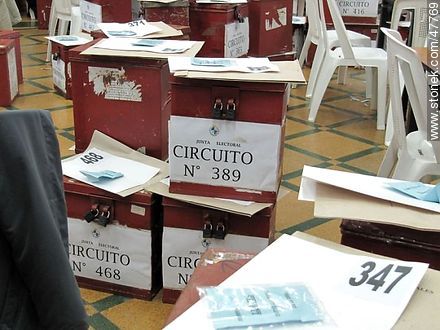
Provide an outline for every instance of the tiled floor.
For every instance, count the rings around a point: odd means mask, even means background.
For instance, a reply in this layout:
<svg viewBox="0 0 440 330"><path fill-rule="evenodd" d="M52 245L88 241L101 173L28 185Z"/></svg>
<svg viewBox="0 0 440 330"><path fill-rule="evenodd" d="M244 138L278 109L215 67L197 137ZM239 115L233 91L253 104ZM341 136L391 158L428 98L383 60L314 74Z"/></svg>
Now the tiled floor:
<svg viewBox="0 0 440 330"><path fill-rule="evenodd" d="M277 233L293 233L297 230L338 242L340 237L338 220L321 219L313 217L313 207L311 203L297 201L302 168L304 164L347 171L370 174L375 174L383 156L385 148L383 144L384 133L376 130L375 112L370 110L367 103L363 101L363 70L351 70L346 86L337 85L335 80L328 90L318 113L316 123L307 122L308 102L304 97L305 89L302 85L292 90L287 116L287 125L283 167L284 173L282 185L292 191L278 205L277 210L276 227ZM62 156L66 157L73 154L74 135L72 102L55 93L52 82L51 67L44 61L46 53L46 41L44 37L48 31L33 29L21 29L22 56L24 73L24 84L20 85L20 95L7 110L34 109L46 109L51 112L58 134ZM160 329L173 305L162 304L160 294L151 302L137 300L95 291L81 289L82 295L87 311L90 316L90 326L94 329ZM308 75L307 68L304 73Z"/></svg>

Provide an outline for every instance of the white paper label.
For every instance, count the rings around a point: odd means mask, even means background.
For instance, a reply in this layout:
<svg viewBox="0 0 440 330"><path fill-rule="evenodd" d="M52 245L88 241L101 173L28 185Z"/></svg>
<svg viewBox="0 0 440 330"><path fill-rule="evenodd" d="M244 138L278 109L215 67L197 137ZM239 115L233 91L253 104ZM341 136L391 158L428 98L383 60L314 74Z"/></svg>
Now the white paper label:
<svg viewBox="0 0 440 330"><path fill-rule="evenodd" d="M282 8L269 10L269 11L265 13L266 17L265 22L265 30L268 31L276 29L287 25L287 9L288 8L284 7Z"/></svg>
<svg viewBox="0 0 440 330"><path fill-rule="evenodd" d="M225 25L225 34L224 57L231 57L233 58L243 56L247 54L249 49L249 21L246 16L243 23L240 23L237 21Z"/></svg>
<svg viewBox="0 0 440 330"><path fill-rule="evenodd" d="M280 153L281 129L279 125L221 120L176 116L171 116L169 132L170 170L170 181L178 181L263 191L276 191L278 187L278 180Z"/></svg>
<svg viewBox="0 0 440 330"><path fill-rule="evenodd" d="M127 80L124 68L118 69L114 68L96 67L88 67L89 75L89 82L93 82L94 92L97 95L103 95L105 99L114 100L118 100L138 102L142 102L142 96L141 85L137 84L133 81Z"/></svg>
<svg viewBox="0 0 440 330"><path fill-rule="evenodd" d="M147 290L151 290L151 232L148 230L135 229L115 224L111 224L105 227L99 225L95 223L88 223L84 220L69 218L69 255L72 269L75 275L100 281L113 283Z"/></svg>
<svg viewBox="0 0 440 330"><path fill-rule="evenodd" d="M97 29L97 24L102 22L102 6L100 5L89 2L90 1L80 0L81 23L81 28L86 31L90 32Z"/></svg>
<svg viewBox="0 0 440 330"><path fill-rule="evenodd" d="M147 208L132 204L130 208L131 213L143 216L145 216L146 212L146 209Z"/></svg>
<svg viewBox="0 0 440 330"><path fill-rule="evenodd" d="M65 93L66 93L66 76L65 71L66 65L64 61L59 57L57 60L52 59L52 63L53 81L54 85L58 87L59 89Z"/></svg>
<svg viewBox="0 0 440 330"><path fill-rule="evenodd" d="M12 48L7 54L8 65L9 81L10 89L10 93L11 101L18 93L18 85L17 66L16 61L15 48Z"/></svg>
<svg viewBox="0 0 440 330"><path fill-rule="evenodd" d="M225 248L236 251L252 253L257 253L263 250L267 246L269 242L267 238L256 237L228 234L226 235L224 240L209 238L207 239L202 237L202 231L178 228L164 227L162 260L163 270L163 286L166 288L182 290L186 285L196 266L202 254L209 248Z"/></svg>
<svg viewBox="0 0 440 330"><path fill-rule="evenodd" d="M377 17L378 13L378 0L337 0L337 4L340 10L342 16L348 16L369 17Z"/></svg>

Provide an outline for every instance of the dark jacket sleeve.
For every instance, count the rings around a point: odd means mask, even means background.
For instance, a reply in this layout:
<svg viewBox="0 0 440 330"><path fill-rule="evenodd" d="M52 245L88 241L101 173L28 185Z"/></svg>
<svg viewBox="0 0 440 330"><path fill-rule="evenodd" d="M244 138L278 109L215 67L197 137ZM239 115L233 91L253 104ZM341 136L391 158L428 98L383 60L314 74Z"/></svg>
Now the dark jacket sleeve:
<svg viewBox="0 0 440 330"><path fill-rule="evenodd" d="M75 279L68 258L68 240L67 219L58 142L50 116L48 111L0 111L0 232L9 245L13 262L35 308L41 329L87 329L87 318Z"/></svg>

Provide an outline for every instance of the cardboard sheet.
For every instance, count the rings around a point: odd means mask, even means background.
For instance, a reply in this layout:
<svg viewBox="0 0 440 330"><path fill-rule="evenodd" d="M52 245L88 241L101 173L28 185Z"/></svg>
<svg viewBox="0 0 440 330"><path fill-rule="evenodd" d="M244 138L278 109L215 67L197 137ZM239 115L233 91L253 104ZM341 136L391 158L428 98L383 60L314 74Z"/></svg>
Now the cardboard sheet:
<svg viewBox="0 0 440 330"><path fill-rule="evenodd" d="M188 71L178 71L174 73L175 76L187 78L198 79L220 80L239 81L264 82L275 83L306 83L306 81L301 68L297 60L293 61L280 61L272 62L280 68L279 72L250 73L232 72L210 72Z"/></svg>
<svg viewBox="0 0 440 330"><path fill-rule="evenodd" d="M419 230L430 231L440 231L440 217L438 213L431 211L409 206L364 195L325 184L317 183L317 192L315 201L314 216L324 218L341 218L353 220L367 221L406 227Z"/></svg>
<svg viewBox="0 0 440 330"><path fill-rule="evenodd" d="M161 182L157 182L145 188L149 191L160 195L166 197L200 206L228 212L236 214L250 217L260 211L272 205L271 203L252 203L248 205L243 205L222 199L191 195L177 194L169 192L169 186ZM290 192L285 188L281 187L278 196L278 200L286 196Z"/></svg>
<svg viewBox="0 0 440 330"><path fill-rule="evenodd" d="M302 174L301 184L298 199L308 201L315 201L317 192L317 184L322 183L354 192L381 199L397 203L440 213L440 203L429 202L416 199L389 187L388 183L395 182L403 182L399 180L360 174L319 168L310 166L304 166Z"/></svg>
<svg viewBox="0 0 440 330"><path fill-rule="evenodd" d="M94 47L90 47L82 52L80 54L87 55L112 56L117 57L134 57L139 58L162 59L166 60L168 57L175 56L195 56L199 52L202 47L204 42L196 41L192 48L182 53L176 54L167 54L155 53L144 51L130 51L114 50L98 48Z"/></svg>

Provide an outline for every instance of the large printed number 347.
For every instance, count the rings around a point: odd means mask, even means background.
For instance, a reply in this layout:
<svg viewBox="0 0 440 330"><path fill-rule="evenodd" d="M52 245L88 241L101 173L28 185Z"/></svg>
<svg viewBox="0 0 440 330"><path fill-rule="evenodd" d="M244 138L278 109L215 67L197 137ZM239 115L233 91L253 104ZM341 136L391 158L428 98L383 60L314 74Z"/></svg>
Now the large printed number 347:
<svg viewBox="0 0 440 330"><path fill-rule="evenodd" d="M372 285L372 291L376 291L387 283L386 279L395 265L394 273L399 273L399 275L388 285L384 291L384 293L390 293L391 291L396 285L396 284L412 271L412 267L402 266L398 265L390 264L381 270L377 272L372 272L376 267L376 263L372 261L369 261L360 266L365 269L365 270L360 273L360 276L356 277L351 277L349 280L349 284L352 286L359 286L365 283L371 285ZM391 280L387 281L390 282Z"/></svg>

